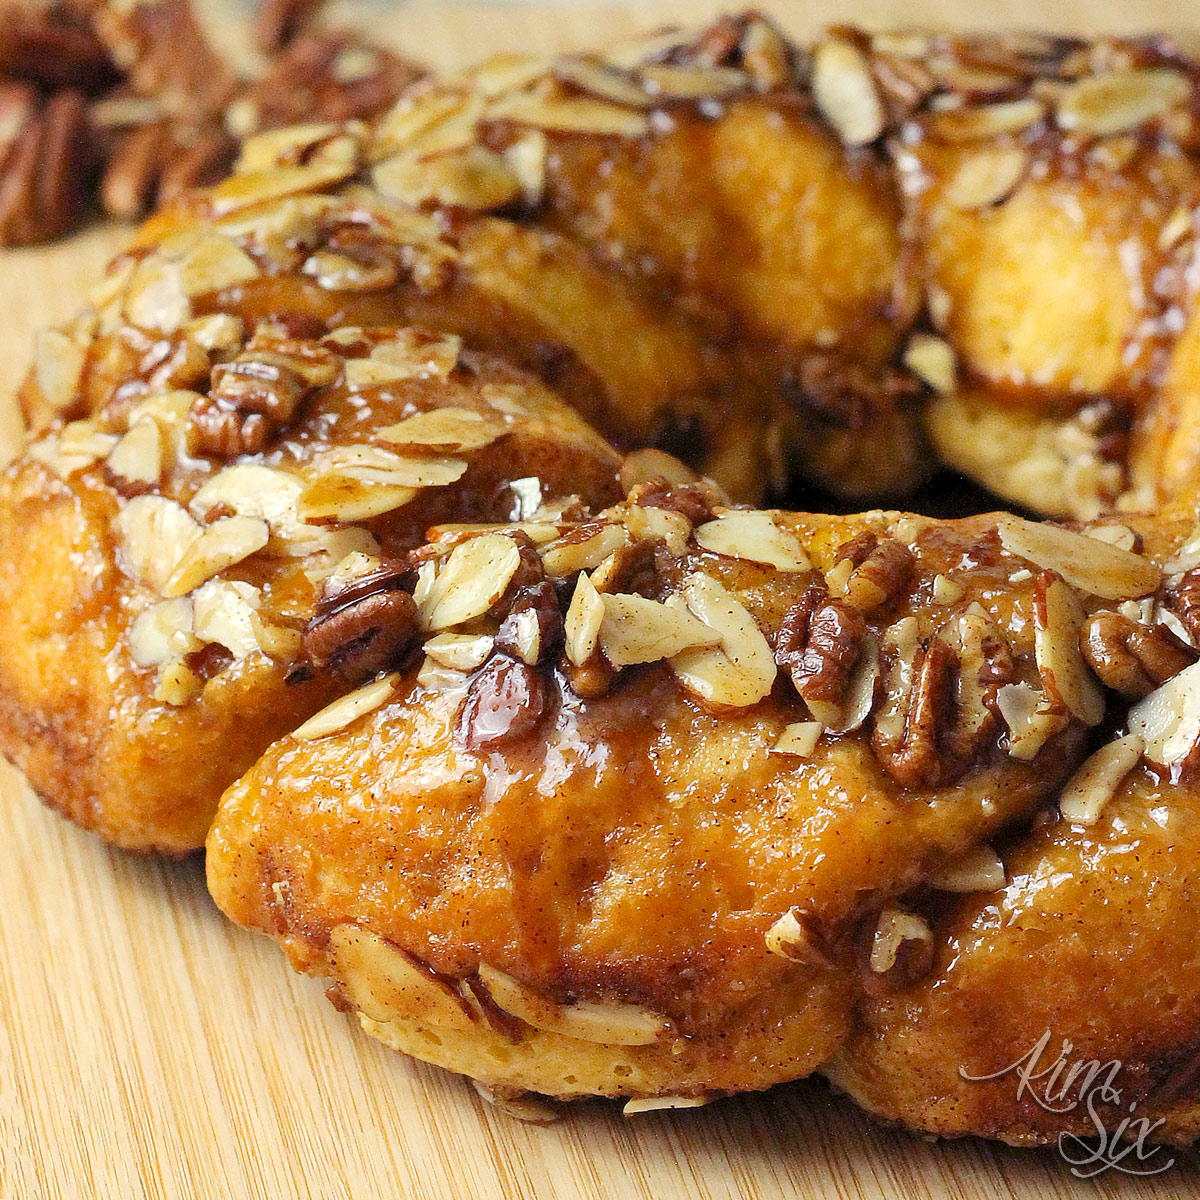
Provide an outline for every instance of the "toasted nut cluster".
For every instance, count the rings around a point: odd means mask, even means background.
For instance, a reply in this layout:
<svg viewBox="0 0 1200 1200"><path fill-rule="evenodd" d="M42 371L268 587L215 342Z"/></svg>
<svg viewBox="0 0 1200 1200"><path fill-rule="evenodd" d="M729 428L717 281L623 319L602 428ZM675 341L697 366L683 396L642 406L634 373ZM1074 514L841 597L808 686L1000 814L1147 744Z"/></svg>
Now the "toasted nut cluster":
<svg viewBox="0 0 1200 1200"><path fill-rule="evenodd" d="M245 454L262 452L275 432L290 423L303 400L316 389L334 382L339 370L338 360L330 351L318 345L268 336L256 337L237 357L214 368L211 392L197 399L191 410L193 452L227 460Z"/></svg>

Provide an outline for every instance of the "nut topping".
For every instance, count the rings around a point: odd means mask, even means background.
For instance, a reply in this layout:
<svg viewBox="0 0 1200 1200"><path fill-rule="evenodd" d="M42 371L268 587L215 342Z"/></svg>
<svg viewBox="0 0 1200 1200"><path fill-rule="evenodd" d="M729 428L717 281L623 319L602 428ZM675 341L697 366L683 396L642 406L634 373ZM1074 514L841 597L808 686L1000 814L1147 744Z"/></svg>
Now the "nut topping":
<svg viewBox="0 0 1200 1200"><path fill-rule="evenodd" d="M399 666L415 643L418 633L416 603L403 586L408 573L394 568L385 568L351 580L346 585L326 590L304 632L303 648L309 660L317 667L331 669L344 678L359 681L389 668Z"/></svg>
<svg viewBox="0 0 1200 1200"><path fill-rule="evenodd" d="M1061 815L1069 822L1087 826L1095 823L1125 777L1137 764L1145 748L1145 741L1138 734L1129 734L1104 745L1083 763L1064 787L1058 799Z"/></svg>
<svg viewBox="0 0 1200 1200"><path fill-rule="evenodd" d="M817 107L838 133L844 143L851 146L864 146L880 136L885 126L885 113L866 57L851 41L836 37L825 40L814 52L812 90Z"/></svg>
<svg viewBox="0 0 1200 1200"><path fill-rule="evenodd" d="M852 673L860 658L867 626L859 612L844 602L829 600L822 584L813 584L784 616L776 641L775 658L781 669L788 673L797 692L818 720L824 722L832 715L835 722Z"/></svg>
<svg viewBox="0 0 1200 1200"><path fill-rule="evenodd" d="M497 651L519 659L532 667L554 660L562 646L564 638L564 623L554 586L545 580L522 588L517 594L496 636L495 647Z"/></svg>
<svg viewBox="0 0 1200 1200"><path fill-rule="evenodd" d="M359 718L382 707L393 694L399 676L392 674L365 685L332 703L305 722L293 732L292 737L300 741L316 740L343 731Z"/></svg>
<svg viewBox="0 0 1200 1200"><path fill-rule="evenodd" d="M548 703L547 684L537 669L505 654L495 654L473 679L458 717L456 730L459 740L470 749L479 749L504 744L530 735L538 728Z"/></svg>
<svg viewBox="0 0 1200 1200"><path fill-rule="evenodd" d="M1166 603L1170 611L1175 613L1193 641L1200 641L1200 566L1194 566L1184 571L1181 578L1173 582L1167 593Z"/></svg>
<svg viewBox="0 0 1200 1200"><path fill-rule="evenodd" d="M1094 614L1082 628L1081 643L1084 658L1103 683L1127 700L1139 700L1196 660L1196 653L1162 625L1149 626L1116 612L1106 611Z"/></svg>
<svg viewBox="0 0 1200 1200"><path fill-rule="evenodd" d="M1087 725L1096 725L1103 719L1105 708L1102 692L1086 664L1080 646L1085 617L1083 606L1074 591L1061 579L1043 573L1037 580L1035 612L1035 655L1044 690L1050 698L1060 700L1072 714Z"/></svg>
<svg viewBox="0 0 1200 1200"><path fill-rule="evenodd" d="M905 987L924 977L932 967L935 951L932 931L925 920L893 903L888 903L880 914L871 944L869 962L870 971L885 978L887 985L893 988Z"/></svg>
<svg viewBox="0 0 1200 1200"><path fill-rule="evenodd" d="M844 543L839 549L834 565L848 562L852 568L842 588L842 597L861 612L868 615L897 599L907 587L915 566L915 557L910 549L894 538L879 538L875 533L865 532Z"/></svg>

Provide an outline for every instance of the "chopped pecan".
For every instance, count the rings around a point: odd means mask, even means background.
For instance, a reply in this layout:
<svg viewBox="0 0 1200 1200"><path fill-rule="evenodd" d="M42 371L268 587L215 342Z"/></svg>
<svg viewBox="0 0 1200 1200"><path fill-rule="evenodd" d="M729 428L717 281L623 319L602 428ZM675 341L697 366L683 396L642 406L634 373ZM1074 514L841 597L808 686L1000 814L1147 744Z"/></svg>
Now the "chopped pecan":
<svg viewBox="0 0 1200 1200"><path fill-rule="evenodd" d="M921 384L914 376L894 368L887 368L882 375L872 374L859 365L847 362L838 355L821 353L808 356L787 389L788 399L805 415L817 418L835 427L857 430L867 428L881 412L915 400L921 392Z"/></svg>
<svg viewBox="0 0 1200 1200"><path fill-rule="evenodd" d="M544 581L522 589L517 595L496 636L495 645L496 650L533 666L551 661L557 656L563 644L564 624L556 590L552 582Z"/></svg>
<svg viewBox="0 0 1200 1200"><path fill-rule="evenodd" d="M910 549L894 538L880 538L874 533L864 532L843 544L839 549L835 562L849 561L854 567L844 586L844 598L862 613L870 614L898 598L908 585L915 566L915 557Z"/></svg>
<svg viewBox="0 0 1200 1200"><path fill-rule="evenodd" d="M955 654L957 662L953 719L944 732L941 744L944 751L961 762L969 762L998 725L997 699L1000 688L1014 680L1014 664L1010 647L1003 633L978 605L945 624L940 635Z"/></svg>
<svg viewBox="0 0 1200 1200"><path fill-rule="evenodd" d="M1169 590L1166 597L1167 606L1177 615L1193 639L1200 640L1200 567L1194 567L1185 573Z"/></svg>
<svg viewBox="0 0 1200 1200"><path fill-rule="evenodd" d="M665 573L670 569L664 542L657 538L648 538L619 547L593 574L592 581L598 590L613 593L636 593L652 598L659 598Z"/></svg>
<svg viewBox="0 0 1200 1200"><path fill-rule="evenodd" d="M841 700L851 675L859 659L866 628L862 615L848 604L830 599L822 583L814 583L786 613L776 639L775 658L781 669L788 673L798 694L807 702L835 704Z"/></svg>
<svg viewBox="0 0 1200 1200"><path fill-rule="evenodd" d="M1081 649L1088 664L1106 686L1130 701L1140 699L1196 660L1196 653L1162 625L1149 626L1116 612L1104 611L1093 614L1082 630Z"/></svg>
<svg viewBox="0 0 1200 1200"><path fill-rule="evenodd" d="M546 681L536 668L505 654L497 654L482 668L471 683L457 721L456 735L468 748L477 749L518 740L534 732L542 720L548 705L548 692Z"/></svg>
<svg viewBox="0 0 1200 1200"><path fill-rule="evenodd" d="M286 338L256 337L240 355L213 368L211 392L195 401L190 413L192 450L196 453L224 459L262 451L273 435L291 421L302 402L315 390L332 382L337 377L339 360L331 351L315 343Z"/></svg>
<svg viewBox="0 0 1200 1200"><path fill-rule="evenodd" d="M545 577L545 571L536 545L524 530L513 528L506 533L516 543L520 557L519 563L502 596L492 608L492 614L502 620L512 609L521 593L541 583Z"/></svg>
<svg viewBox="0 0 1200 1200"><path fill-rule="evenodd" d="M411 586L412 572L404 566L392 566L355 579L348 585L322 597L315 613L304 631L303 644L308 659L319 668L333 670L351 682L358 682L401 662L417 642L418 630L416 605L406 587Z"/></svg>
<svg viewBox="0 0 1200 1200"><path fill-rule="evenodd" d="M634 489L629 498L631 502L647 508L658 508L678 513L683 516L695 527L712 519L715 514L710 494L702 484L670 484L665 478L657 477L644 482Z"/></svg>

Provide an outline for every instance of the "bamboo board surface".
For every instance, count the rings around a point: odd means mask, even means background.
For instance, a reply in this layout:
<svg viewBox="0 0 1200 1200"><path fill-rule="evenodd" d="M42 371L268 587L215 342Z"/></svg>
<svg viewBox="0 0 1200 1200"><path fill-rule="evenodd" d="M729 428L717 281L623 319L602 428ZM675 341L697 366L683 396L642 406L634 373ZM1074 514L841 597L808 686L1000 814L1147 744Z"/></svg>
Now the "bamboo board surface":
<svg viewBox="0 0 1200 1200"><path fill-rule="evenodd" d="M0 1200L142 1200L412 1198L610 1197L663 1200L716 1197L886 1198L1008 1196L1037 1200L1073 1197L1186 1197L1200 1193L1200 1166L1189 1154L1166 1176L1140 1181L1110 1173L1096 1183L1079 1183L1052 1153L1017 1152L979 1142L930 1143L875 1126L821 1085L803 1084L694 1111L623 1119L612 1105L588 1104L554 1127L525 1126L487 1109L462 1080L395 1055L370 1041L324 1000L319 983L293 976L273 946L227 924L205 893L202 862L163 863L114 852L42 809L13 770L0 768L5 833L0 839ZM439 66L455 65L494 48L545 50L615 37L670 19L700 19L723 7L708 0L658 0L599 8L579 0L558 5L419 1L396 4L343 4L398 46ZM859 0L855 3L761 3L799 33L840 18L876 25L918 23L1119 30L1200 26L1200 6L1190 0L1013 0L969 8L951 0ZM7 397L26 367L33 329L72 311L126 231L96 228L62 246L0 255L0 396ZM10 405L0 403L0 437L11 442L17 427Z"/></svg>

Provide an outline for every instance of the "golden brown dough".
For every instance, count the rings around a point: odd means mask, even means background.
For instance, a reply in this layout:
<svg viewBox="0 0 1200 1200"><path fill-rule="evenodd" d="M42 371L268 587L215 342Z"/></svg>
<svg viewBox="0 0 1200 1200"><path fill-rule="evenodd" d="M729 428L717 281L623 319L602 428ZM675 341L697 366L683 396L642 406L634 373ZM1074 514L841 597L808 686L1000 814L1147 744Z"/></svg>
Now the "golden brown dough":
<svg viewBox="0 0 1200 1200"><path fill-rule="evenodd" d="M279 399L303 370L320 382L306 389L306 406L284 435L272 436L258 454L201 456L194 446L208 401L230 390L158 392L102 409L95 419L55 428L7 470L0 487L0 599L10 616L10 633L0 648L0 744L45 799L65 814L123 846L181 852L201 846L219 794L269 746L346 686L305 669L299 638L321 582L347 554L391 557L422 541L427 527L448 516L461 520L508 517L524 502L509 484L525 478L544 500L580 494L593 500L614 494L617 457L544 387L500 362L460 351L456 341L380 329L316 341L260 331L236 353L247 379ZM329 472L324 464L403 418L441 409L473 415L494 440L459 459L426 446L440 475L369 519L342 529L300 521L305 481ZM203 528L233 541L192 557L191 578L163 591L175 560ZM221 432L234 438L254 413L229 408ZM372 503L372 484L357 485Z"/></svg>

